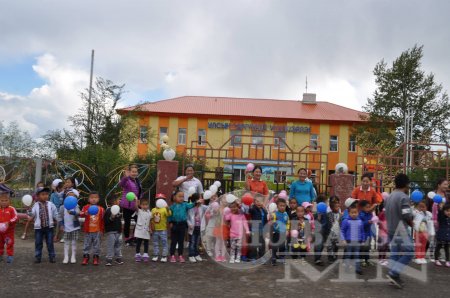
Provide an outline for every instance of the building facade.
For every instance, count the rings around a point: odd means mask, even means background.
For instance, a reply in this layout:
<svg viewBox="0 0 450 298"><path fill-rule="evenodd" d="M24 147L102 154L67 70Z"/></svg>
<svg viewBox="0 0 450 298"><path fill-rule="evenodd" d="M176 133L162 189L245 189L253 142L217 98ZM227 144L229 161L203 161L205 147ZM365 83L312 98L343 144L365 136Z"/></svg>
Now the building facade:
<svg viewBox="0 0 450 298"><path fill-rule="evenodd" d="M316 101L315 94L304 94L303 100L284 100L214 97L187 96L153 102L118 110L121 116L133 111L138 116L134 128L136 132L136 143L135 150L129 154L145 155L150 151L160 149L161 138L167 134L170 139L168 144L180 154L204 158L209 168L220 167L233 172L236 180L242 180L246 163L253 162L262 165L268 180L276 180L276 172L289 176L295 174L300 167L308 168L313 176L318 176L320 171L322 179L334 172L335 165L340 162L347 163L350 172L356 172L358 147L351 128L361 122L361 112L327 102Z"/></svg>

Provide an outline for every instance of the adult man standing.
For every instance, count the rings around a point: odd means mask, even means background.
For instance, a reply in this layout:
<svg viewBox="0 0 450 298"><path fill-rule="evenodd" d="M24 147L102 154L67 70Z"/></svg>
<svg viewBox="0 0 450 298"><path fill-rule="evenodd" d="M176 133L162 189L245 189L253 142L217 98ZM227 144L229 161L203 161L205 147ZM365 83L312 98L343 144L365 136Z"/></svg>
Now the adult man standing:
<svg viewBox="0 0 450 298"><path fill-rule="evenodd" d="M386 200L385 205L385 211L387 222L388 234L391 252L389 267L389 271L387 277L391 282L394 285L399 288L403 288L403 283L400 278L400 274L406 265L412 260L414 252L414 247L411 235L408 231L408 226L413 226L413 214L411 209L409 197L407 193L409 189L409 179L407 175L400 173L395 178L395 189Z"/></svg>

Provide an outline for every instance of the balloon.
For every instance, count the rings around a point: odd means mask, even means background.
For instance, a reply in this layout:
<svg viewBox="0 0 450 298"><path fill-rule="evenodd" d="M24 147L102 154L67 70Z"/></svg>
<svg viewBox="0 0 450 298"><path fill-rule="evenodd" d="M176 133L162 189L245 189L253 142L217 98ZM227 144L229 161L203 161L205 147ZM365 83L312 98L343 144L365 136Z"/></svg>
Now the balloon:
<svg viewBox="0 0 450 298"><path fill-rule="evenodd" d="M213 194L210 190L206 190L203 195L204 200L209 200L213 195Z"/></svg>
<svg viewBox="0 0 450 298"><path fill-rule="evenodd" d="M322 202L321 202L317 204L317 212L321 214L325 214L327 211L327 207L326 203Z"/></svg>
<svg viewBox="0 0 450 298"><path fill-rule="evenodd" d="M172 161L175 157L176 153L175 152L172 148L168 148L163 151L163 155L164 159L168 161Z"/></svg>
<svg viewBox="0 0 450 298"><path fill-rule="evenodd" d="M68 196L64 201L64 205L65 209L70 210L74 209L77 206L78 202L76 198L72 196Z"/></svg>
<svg viewBox="0 0 450 298"><path fill-rule="evenodd" d="M242 198L241 200L243 204L244 204L248 206L250 206L253 202L253 198L251 194L245 194Z"/></svg>
<svg viewBox="0 0 450 298"><path fill-rule="evenodd" d="M283 193L287 194L287 191L286 190L282 190L281 189L280 194Z"/></svg>
<svg viewBox="0 0 450 298"><path fill-rule="evenodd" d="M136 196L135 193L131 192L128 192L126 195L126 199L130 202L135 200Z"/></svg>
<svg viewBox="0 0 450 298"><path fill-rule="evenodd" d="M298 236L298 231L296 230L291 230L291 237L293 238L297 238Z"/></svg>
<svg viewBox="0 0 450 298"><path fill-rule="evenodd" d="M446 201L446 198L443 197L442 199L442 203L444 203L445 205Z"/></svg>
<svg viewBox="0 0 450 298"><path fill-rule="evenodd" d="M278 198L285 199L287 199L287 193L285 192L280 192L280 195L279 193Z"/></svg>
<svg viewBox="0 0 450 298"><path fill-rule="evenodd" d="M209 189L213 194L216 194L218 190L218 187L217 186L213 184L213 185L210 186Z"/></svg>
<svg viewBox="0 0 450 298"><path fill-rule="evenodd" d="M254 170L253 169L255 168L255 165L252 163L248 163L246 167L246 170L250 172Z"/></svg>
<svg viewBox="0 0 450 298"><path fill-rule="evenodd" d="M6 223L0 223L0 232L5 232L6 231L8 227Z"/></svg>
<svg viewBox="0 0 450 298"><path fill-rule="evenodd" d="M232 194L227 194L225 199L227 200L225 201L229 204L230 204L236 201L238 198Z"/></svg>
<svg viewBox="0 0 450 298"><path fill-rule="evenodd" d="M195 193L197 192L196 189L196 187L193 186L189 187L187 194L188 192L188 196L190 196Z"/></svg>
<svg viewBox="0 0 450 298"><path fill-rule="evenodd" d="M94 205L91 205L88 209L88 214L91 215L97 215L99 211L99 210L98 206Z"/></svg>
<svg viewBox="0 0 450 298"><path fill-rule="evenodd" d="M433 198L434 203L440 204L443 200L442 196L441 196L438 194L436 194Z"/></svg>
<svg viewBox="0 0 450 298"><path fill-rule="evenodd" d="M213 202L211 205L212 210L217 211L218 210L220 206L218 202Z"/></svg>
<svg viewBox="0 0 450 298"><path fill-rule="evenodd" d="M389 197L389 193L385 192L383 192L382 195L383 200L385 200Z"/></svg>
<svg viewBox="0 0 450 298"><path fill-rule="evenodd" d="M215 185L219 188L221 187L221 182L219 181L215 181L214 184Z"/></svg>
<svg viewBox="0 0 450 298"><path fill-rule="evenodd" d="M224 215L230 214L231 213L231 209L229 207L225 207L223 211Z"/></svg>
<svg viewBox="0 0 450 298"><path fill-rule="evenodd" d="M272 213L276 211L277 210L277 206L275 202L274 204L273 202L269 204L268 208L270 213Z"/></svg>
<svg viewBox="0 0 450 298"><path fill-rule="evenodd" d="M372 222L372 223L376 224L380 221L379 220L378 216L373 216L371 220Z"/></svg>
<svg viewBox="0 0 450 298"><path fill-rule="evenodd" d="M166 201L163 199L158 199L156 202L156 207L159 208L164 208L168 206Z"/></svg>
<svg viewBox="0 0 450 298"><path fill-rule="evenodd" d="M111 208L111 214L115 216L115 215L119 214L120 211L120 207L117 205L113 205Z"/></svg>
<svg viewBox="0 0 450 298"><path fill-rule="evenodd" d="M33 200L32 196L27 194L28 195L24 195L22 198L22 203L26 206L28 207L31 206L31 205L33 201Z"/></svg>
<svg viewBox="0 0 450 298"><path fill-rule="evenodd" d="M436 193L432 191L428 192L427 196L429 199L433 199L435 197Z"/></svg>
<svg viewBox="0 0 450 298"><path fill-rule="evenodd" d="M418 202L422 201L423 197L423 193L421 191L417 190L416 190L411 193L411 200L416 203L420 203Z"/></svg>

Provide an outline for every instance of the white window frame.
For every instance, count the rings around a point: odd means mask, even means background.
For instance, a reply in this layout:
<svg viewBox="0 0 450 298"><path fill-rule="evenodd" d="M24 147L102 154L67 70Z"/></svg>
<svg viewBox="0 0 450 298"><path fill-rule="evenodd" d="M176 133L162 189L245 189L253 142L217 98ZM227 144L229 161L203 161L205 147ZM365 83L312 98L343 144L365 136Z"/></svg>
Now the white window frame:
<svg viewBox="0 0 450 298"><path fill-rule="evenodd" d="M276 132L274 132L274 145L279 145L275 147L278 147L280 149L285 149L286 147L286 132L280 131ZM282 134L284 134L284 136L277 136L277 133ZM279 139L280 137L283 141L281 143Z"/></svg>
<svg viewBox="0 0 450 298"><path fill-rule="evenodd" d="M186 145L187 129L185 128L179 128L178 131L178 145ZM180 133L181 130L184 130L184 133Z"/></svg>
<svg viewBox="0 0 450 298"><path fill-rule="evenodd" d="M319 143L319 135L317 134L310 134L310 151L318 151ZM314 141L316 142L316 146L314 147L312 144L313 140ZM314 139L311 137L316 136L316 138Z"/></svg>
<svg viewBox="0 0 450 298"><path fill-rule="evenodd" d="M330 135L330 141L329 152L338 152L339 150L339 136L335 135ZM334 144L336 144L336 150L332 150L332 144L336 143ZM332 139L333 138L334 138L335 136L336 140Z"/></svg>
<svg viewBox="0 0 450 298"><path fill-rule="evenodd" d="M198 137L197 142L199 146L206 146L206 138L207 134L206 129L198 129L197 131L197 135ZM200 132L204 132L204 134L200 134Z"/></svg>
<svg viewBox="0 0 450 298"><path fill-rule="evenodd" d="M264 145L264 132L256 131L254 131L253 130L251 139L252 143L251 147L253 147L255 148L256 146L261 147ZM261 142L260 143L256 143L255 140L257 140L257 138L261 140ZM258 135L254 136L255 132Z"/></svg>
<svg viewBox="0 0 450 298"><path fill-rule="evenodd" d="M160 144L163 144L162 138L168 134L168 127L160 127L159 130L159 140ZM162 132L163 129L165 129L165 132Z"/></svg>
<svg viewBox="0 0 450 298"><path fill-rule="evenodd" d="M230 143L231 146L234 147L241 147L242 145L242 131L238 130L230 130L230 137L234 136L233 135L237 137L231 138ZM237 144L236 139L239 139L239 141Z"/></svg>
<svg viewBox="0 0 450 298"><path fill-rule="evenodd" d="M356 136L354 135L350 135L349 138L349 152L356 152ZM352 139L353 137L353 141Z"/></svg>

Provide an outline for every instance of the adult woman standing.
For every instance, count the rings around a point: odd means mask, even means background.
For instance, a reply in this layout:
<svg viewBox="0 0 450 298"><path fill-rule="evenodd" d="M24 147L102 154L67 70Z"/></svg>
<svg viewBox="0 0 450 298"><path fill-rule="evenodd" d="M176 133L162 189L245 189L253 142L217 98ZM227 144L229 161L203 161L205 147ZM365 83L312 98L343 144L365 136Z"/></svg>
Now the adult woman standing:
<svg viewBox="0 0 450 298"><path fill-rule="evenodd" d="M174 187L178 187L178 189L184 193L184 201L188 201L189 197L189 193L188 192L189 188L193 187L196 189L196 193L200 194L203 193L203 188L202 184L199 179L197 179L194 175L195 171L194 170L194 166L191 164L187 164L189 165L186 165L184 170L185 176L181 176L174 180L172 184Z"/></svg>
<svg viewBox="0 0 450 298"><path fill-rule="evenodd" d="M353 199L362 200L368 201L371 206L371 210L375 209L378 203L381 203L377 195L376 190L372 187L371 186L371 179L372 181L370 174L366 173L362 175L361 180L361 185L356 187L353 191L351 196Z"/></svg>
<svg viewBox="0 0 450 298"><path fill-rule="evenodd" d="M262 169L261 166L255 166L252 171L252 175L247 175L251 172L249 171L245 171L246 177L247 177L246 184L245 188L249 191L255 192L261 194L265 196L268 196L269 192L266 182L261 180L262 173Z"/></svg>
<svg viewBox="0 0 450 298"><path fill-rule="evenodd" d="M136 216L133 217L134 212L135 213L137 201L141 198L142 194L142 189L140 181L138 177L138 165L131 164L124 170L124 174L119 183L122 189L122 197L120 202L120 206L122 209L124 221L124 239L126 244L130 245L132 241L132 237L130 237L130 233L131 219L134 219L136 222ZM134 193L136 199L132 201L128 201L126 195L130 192Z"/></svg>
<svg viewBox="0 0 450 298"><path fill-rule="evenodd" d="M446 178L441 178L436 181L435 191L436 195L439 195L447 201L447 191L449 187L449 182ZM433 199L427 198L427 206L428 210L432 213L432 219L434 223L434 226L437 231L438 228L438 215L439 205L438 203L434 203ZM430 259L432 262L435 261L435 253L436 241L435 236L430 236L428 243L427 251L429 251Z"/></svg>
<svg viewBox="0 0 450 298"><path fill-rule="evenodd" d="M290 198L295 198L299 206L305 202L312 203L316 197L316 193L313 185L311 181L307 179L307 171L305 168L301 168L297 171L299 179L291 184L290 191Z"/></svg>

